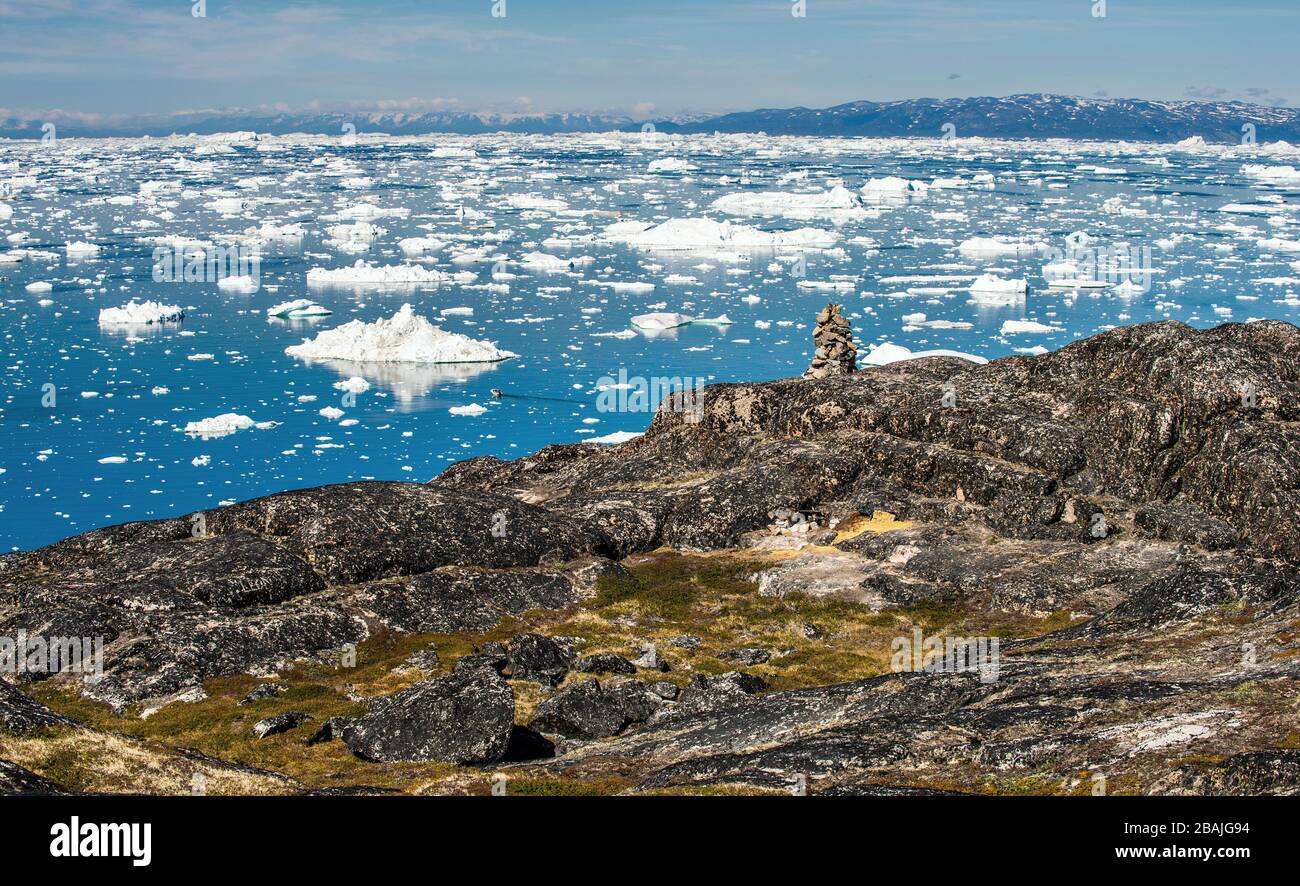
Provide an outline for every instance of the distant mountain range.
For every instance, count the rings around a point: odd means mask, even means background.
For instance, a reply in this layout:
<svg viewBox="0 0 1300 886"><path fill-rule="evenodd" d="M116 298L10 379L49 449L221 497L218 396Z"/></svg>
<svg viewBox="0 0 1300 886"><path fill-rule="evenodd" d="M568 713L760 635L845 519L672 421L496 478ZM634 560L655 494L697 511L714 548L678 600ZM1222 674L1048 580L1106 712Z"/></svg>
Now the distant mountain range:
<svg viewBox="0 0 1300 886"><path fill-rule="evenodd" d="M757 133L822 136L939 137L947 131L958 137L1057 138L1172 142L1199 135L1208 142L1237 143L1249 129L1258 142L1283 140L1300 143L1300 109L1264 106L1239 102L1149 101L1134 99L1096 99L1029 93L1001 98L914 99L890 102L858 101L822 109L796 108L764 109L713 116L681 117L649 121L658 131L677 133ZM156 136L233 132L342 134L350 123L357 131L398 134L515 132L541 134L643 129L648 123L620 114L484 113L441 111L422 113L263 113L244 111L205 111L174 114L105 118L52 111L44 117L0 117L0 138L40 138L44 122L54 122L59 136Z"/></svg>

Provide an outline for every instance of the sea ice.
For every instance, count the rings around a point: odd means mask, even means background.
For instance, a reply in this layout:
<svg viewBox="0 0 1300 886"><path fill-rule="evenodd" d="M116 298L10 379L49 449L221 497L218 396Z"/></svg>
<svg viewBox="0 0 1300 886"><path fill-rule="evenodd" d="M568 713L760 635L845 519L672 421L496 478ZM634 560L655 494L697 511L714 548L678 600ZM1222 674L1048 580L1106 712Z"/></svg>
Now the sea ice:
<svg viewBox="0 0 1300 886"><path fill-rule="evenodd" d="M190 435L209 439L223 437L233 434L237 431L254 427L254 421L249 417L234 413L227 413L217 416L187 423L184 432Z"/></svg>
<svg viewBox="0 0 1300 886"><path fill-rule="evenodd" d="M655 251L705 251L751 249L808 248L823 249L831 247L842 237L837 233L810 228L781 232L767 232L753 227L701 218L669 219L658 225L637 221L619 222L607 227L603 233L606 240Z"/></svg>
<svg viewBox="0 0 1300 886"><path fill-rule="evenodd" d="M359 259L353 265L335 269L313 268L306 273L308 286L351 285L394 285L439 284L452 280L460 282L464 279L461 274L449 275L443 272L414 265L379 266ZM466 272L470 281L474 280L474 274Z"/></svg>
<svg viewBox="0 0 1300 886"><path fill-rule="evenodd" d="M1060 328L1044 324L1034 320L1005 320L1002 325L1000 331L1002 335L1015 334L1058 333L1062 331Z"/></svg>
<svg viewBox="0 0 1300 886"><path fill-rule="evenodd" d="M712 205L715 210L733 215L746 216L766 216L796 219L830 218L840 221L866 217L867 213L856 196L844 187L838 186L825 192L807 193L766 192L729 194L715 200Z"/></svg>

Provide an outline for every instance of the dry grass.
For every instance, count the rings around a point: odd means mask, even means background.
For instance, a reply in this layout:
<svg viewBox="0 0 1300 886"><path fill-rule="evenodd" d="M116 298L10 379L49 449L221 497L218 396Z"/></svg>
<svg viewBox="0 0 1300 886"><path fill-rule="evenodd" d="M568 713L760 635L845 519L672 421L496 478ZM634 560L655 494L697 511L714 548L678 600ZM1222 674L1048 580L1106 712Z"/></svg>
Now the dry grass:
<svg viewBox="0 0 1300 886"><path fill-rule="evenodd" d="M693 555L662 551L626 561L629 577L602 579L593 598L567 611L536 611L512 618L485 634L377 634L358 648L357 666L347 669L304 661L273 678L288 689L284 694L243 705L237 704L261 679L240 675L208 681L204 701L173 703L144 720L131 710L119 716L105 706L51 685L35 687L34 694L52 708L92 727L35 738L0 737L0 755L69 787L84 790L190 793L190 778L199 766L174 750L187 749L246 766L281 773L305 788L367 786L413 793L486 793L490 773L433 763L383 764L358 760L337 740L308 747L303 742L330 716L355 716L365 708L347 697L350 691L365 696L390 694L428 676L448 673L456 660L487 640L505 640L522 631L578 638L579 654L610 652L633 657L644 640L652 641L673 669L663 675L641 672L644 679L665 679L684 686L697 673L721 673L738 667L717 658L719 652L746 645L774 651L770 663L744 669L761 676L775 689L804 688L888 673L892 639L919 627L927 634L1031 636L1069 623L1064 614L1042 619L923 605L878 613L853 602L788 595L781 599L760 596L751 577L772 562L745 551ZM209 793L280 793L299 789L293 783L206 766ZM629 785L607 781L600 783L515 779L510 794L618 793ZM306 712L312 719L288 733L257 740L251 728L260 719L291 710ZM516 722L526 723L547 691L532 683L512 680L517 702ZM434 645L440 664L432 674L399 667L411 654ZM850 533L902 527L888 514L846 526ZM700 638L696 651L674 646L669 640L687 634ZM821 636L808 639L803 626L813 624ZM567 682L589 679L591 675L571 674ZM138 741L104 733L121 733Z"/></svg>

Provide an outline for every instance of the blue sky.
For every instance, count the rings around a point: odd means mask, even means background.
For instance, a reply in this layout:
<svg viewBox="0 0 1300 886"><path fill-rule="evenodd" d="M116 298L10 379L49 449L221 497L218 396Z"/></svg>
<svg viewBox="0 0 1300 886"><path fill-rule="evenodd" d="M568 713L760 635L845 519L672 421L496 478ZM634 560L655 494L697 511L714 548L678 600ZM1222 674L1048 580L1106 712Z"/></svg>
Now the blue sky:
<svg viewBox="0 0 1300 886"><path fill-rule="evenodd" d="M642 116L799 105L822 106L853 100L1049 92L1165 99L1220 98L1300 105L1300 65L1294 43L1300 32L1300 0L1106 0L1106 17L1093 17L1094 0L805 0L806 17L794 17L790 0L505 0L505 18L493 18L494 0L208 0L205 18L191 16L192 0L0 0L0 108L130 114L225 107L306 109L619 110Z"/></svg>

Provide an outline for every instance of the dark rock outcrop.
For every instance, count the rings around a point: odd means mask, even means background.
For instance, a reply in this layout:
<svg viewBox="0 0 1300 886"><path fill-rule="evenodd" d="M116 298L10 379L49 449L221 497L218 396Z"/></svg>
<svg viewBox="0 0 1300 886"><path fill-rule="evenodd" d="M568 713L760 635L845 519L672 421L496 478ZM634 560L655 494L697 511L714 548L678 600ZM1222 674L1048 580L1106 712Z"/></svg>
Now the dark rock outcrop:
<svg viewBox="0 0 1300 886"><path fill-rule="evenodd" d="M496 673L486 667L421 682L391 696L375 699L370 710L342 728L342 739L353 753L366 759L385 762L441 761L462 764L485 764L501 760L509 746L515 711L513 691Z"/></svg>
<svg viewBox="0 0 1300 886"><path fill-rule="evenodd" d="M1119 769L1220 741L1224 766L1171 770L1170 792L1253 792L1291 779L1291 757L1276 748L1294 711L1262 704L1245 711L1243 685L1294 693L1300 674L1293 648L1300 598L1300 328L1268 320L1199 330L1172 321L1115 329L1038 357L1006 357L981 366L956 358L926 358L823 377L707 387L698 413L658 412L645 436L617 446L556 445L512 462L484 456L454 465L428 484L365 482L286 492L177 519L108 527L36 551L0 556L0 637L19 631L106 639L103 677L57 676L118 707L166 696L220 674L268 673L295 657L331 659L374 631L482 632L531 609L571 608L626 556L667 547L682 550L801 548L756 579L763 594L833 597L872 607L949 605L1086 621L1032 640L1004 642L1000 676L988 683L971 674L902 674L793 692L769 692L753 674L700 678L680 694L578 682L539 706L537 729L575 737L611 737L532 765L563 773L635 775L643 788L735 783L771 788L803 774L810 793L907 791L906 773L955 767L991 772L1053 767L1066 791L1083 767ZM425 681L383 700L343 730L348 747L371 760L502 760L512 739L513 695L498 673L555 687L575 665L573 650L540 635L520 635L504 650L482 650L457 662L453 676ZM0 697L7 723L40 722L40 712ZM796 534L771 514L816 515L816 533ZM656 650L631 663L666 667ZM759 661L746 646L735 661Z"/></svg>
<svg viewBox="0 0 1300 886"><path fill-rule="evenodd" d="M288 711L259 721L254 725L252 730L259 739L264 739L268 737L286 732L296 728L303 723L312 718L304 712L298 711Z"/></svg>
<svg viewBox="0 0 1300 886"><path fill-rule="evenodd" d="M552 686L558 685L568 673L573 663L574 656L571 649L549 637L537 634L522 634L513 638L506 649L509 674L512 678L537 682Z"/></svg>

